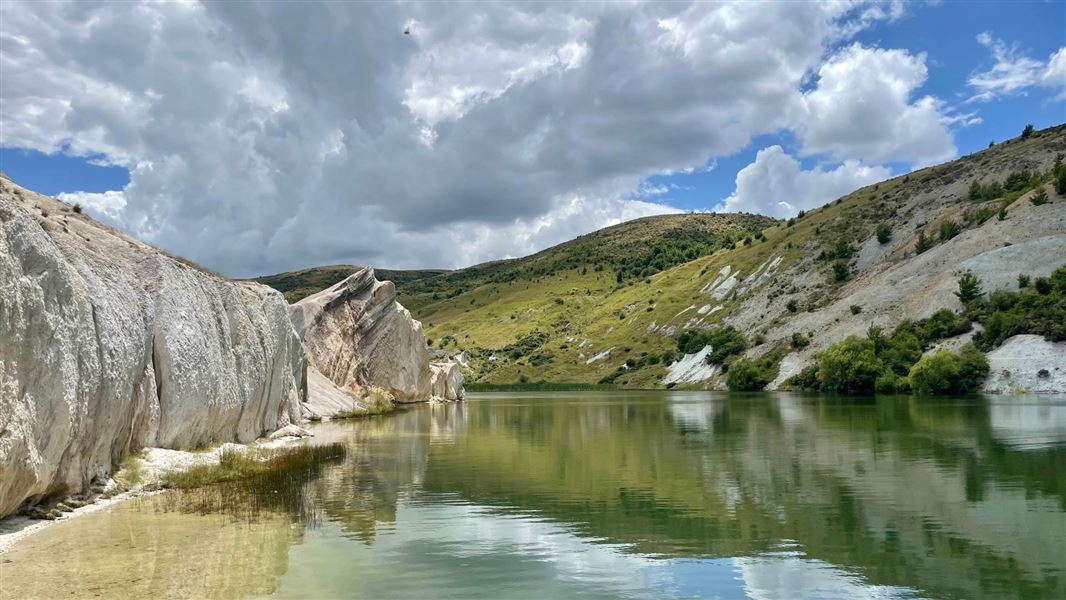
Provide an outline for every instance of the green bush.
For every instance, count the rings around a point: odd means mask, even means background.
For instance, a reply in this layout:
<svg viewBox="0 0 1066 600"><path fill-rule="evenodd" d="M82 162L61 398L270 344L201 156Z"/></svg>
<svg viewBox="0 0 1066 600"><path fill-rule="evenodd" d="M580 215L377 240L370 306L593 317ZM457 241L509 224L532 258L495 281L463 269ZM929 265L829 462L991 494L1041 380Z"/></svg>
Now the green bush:
<svg viewBox="0 0 1066 600"><path fill-rule="evenodd" d="M935 243L932 239L925 236L924 232L920 232L916 243L915 250L916 254L921 254L933 247Z"/></svg>
<svg viewBox="0 0 1066 600"><path fill-rule="evenodd" d="M983 295L979 278L971 272L966 272L958 281L958 290L955 294L963 304L968 304L979 298Z"/></svg>
<svg viewBox="0 0 1066 600"><path fill-rule="evenodd" d="M834 281L838 282L842 282L847 280L849 276L849 269L847 264L843 262L837 262L833 264Z"/></svg>
<svg viewBox="0 0 1066 600"><path fill-rule="evenodd" d="M926 395L947 393L951 387L952 381L959 377L959 361L953 354L947 351L941 351L936 353L922 357L910 370L909 379L915 393Z"/></svg>
<svg viewBox="0 0 1066 600"><path fill-rule="evenodd" d="M860 314L862 311L862 307L858 305L852 305L851 304L850 309L851 314L856 315Z"/></svg>
<svg viewBox="0 0 1066 600"><path fill-rule="evenodd" d="M756 391L761 390L773 379L768 377L767 373L757 364L747 359L738 359L732 363L728 370L727 381L728 388L732 391Z"/></svg>
<svg viewBox="0 0 1066 600"><path fill-rule="evenodd" d="M797 349L801 349L807 347L810 343L809 338L803 334L799 332L794 332L791 337L791 341L790 344L792 348Z"/></svg>
<svg viewBox="0 0 1066 600"><path fill-rule="evenodd" d="M941 241L947 241L954 238L961 233L961 226L953 221L949 220L941 223L939 231L939 237Z"/></svg>
<svg viewBox="0 0 1066 600"><path fill-rule="evenodd" d="M1035 129L1032 124L1027 124L1023 130L1021 137L1023 139L1027 139L1034 133Z"/></svg>
<svg viewBox="0 0 1066 600"><path fill-rule="evenodd" d="M1030 281L1030 276L1027 274L1019 274L1017 279L1018 281L1018 287L1021 289L1028 288Z"/></svg>
<svg viewBox="0 0 1066 600"><path fill-rule="evenodd" d="M1025 334L1043 335L1048 341L1066 341L1066 265L1054 271L1050 278L1038 277L1029 285L1015 292L998 291L990 297L987 305L975 306L976 318L984 327L984 331L975 335L974 339L980 349L987 351L1000 345L1005 339L1014 335ZM1029 277L1019 277L1019 287L1024 282L1029 284Z"/></svg>
<svg viewBox="0 0 1066 600"><path fill-rule="evenodd" d="M1060 170L1055 180L1055 186L1056 192L1060 195L1066 195L1066 168Z"/></svg>
<svg viewBox="0 0 1066 600"><path fill-rule="evenodd" d="M1035 206L1040 206L1048 202L1048 196L1045 190L1041 188L1035 193L1030 197L1030 202Z"/></svg>
<svg viewBox="0 0 1066 600"><path fill-rule="evenodd" d="M796 313L798 310L798 305L797 301L793 299L788 302L786 306L787 310L792 313Z"/></svg>
<svg viewBox="0 0 1066 600"><path fill-rule="evenodd" d="M707 331L684 331L677 339L677 346L679 351L686 354L692 354L698 352L704 347L709 345L712 349L706 358L706 363L719 365L723 364L728 357L741 353L747 349L747 338L733 327L726 326Z"/></svg>
<svg viewBox="0 0 1066 600"><path fill-rule="evenodd" d="M877 226L876 232L876 236L879 243L884 244L888 243L892 238L892 227L885 223L883 223Z"/></svg>
<svg viewBox="0 0 1066 600"><path fill-rule="evenodd" d="M971 393L978 389L988 374L989 368L986 357L971 343L964 346L958 356L948 351L941 351L923 357L911 368L908 379L915 393L926 395L933 394L962 394Z"/></svg>
<svg viewBox="0 0 1066 600"><path fill-rule="evenodd" d="M870 393L874 391L876 380L883 370L883 363L877 356L873 342L868 339L853 336L829 347L819 355L816 375L822 389L832 392L855 394L860 393Z"/></svg>

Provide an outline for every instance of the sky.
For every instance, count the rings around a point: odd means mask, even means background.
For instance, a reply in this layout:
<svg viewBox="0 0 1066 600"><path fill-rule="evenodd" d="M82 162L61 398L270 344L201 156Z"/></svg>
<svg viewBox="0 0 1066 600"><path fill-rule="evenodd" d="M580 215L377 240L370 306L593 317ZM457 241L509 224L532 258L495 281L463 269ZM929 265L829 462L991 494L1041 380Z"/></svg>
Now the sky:
<svg viewBox="0 0 1066 600"><path fill-rule="evenodd" d="M876 181L963 155L1017 135L1027 122L1041 128L1066 122L1066 2L940 2L380 3L18 2L0 2L0 168L22 186L83 205L89 214L149 242L231 276L244 277L338 262L394 268L453 268L529 253L615 223L647 215L694 211L740 211L787 217Z"/></svg>

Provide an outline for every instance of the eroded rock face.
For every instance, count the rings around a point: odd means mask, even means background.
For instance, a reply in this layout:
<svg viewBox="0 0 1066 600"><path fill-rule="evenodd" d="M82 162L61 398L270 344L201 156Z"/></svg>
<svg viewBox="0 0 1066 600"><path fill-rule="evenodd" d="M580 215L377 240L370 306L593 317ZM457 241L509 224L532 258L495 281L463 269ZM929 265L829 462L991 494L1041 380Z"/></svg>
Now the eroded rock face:
<svg viewBox="0 0 1066 600"><path fill-rule="evenodd" d="M390 282L377 281L372 268L364 268L339 283L290 306L290 313L294 327L303 340L308 363L309 394L304 414L327 417L341 410L359 406L359 399L371 385L390 391L398 402L416 402L428 400L433 396L454 400L462 399L462 375L454 365L431 365L429 352L421 325L396 299L395 286Z"/></svg>
<svg viewBox="0 0 1066 600"><path fill-rule="evenodd" d="M143 447L186 448L225 441L247 442L299 419L304 377L303 354L282 295L262 285L230 281L179 261L73 211L71 207L2 180L0 194L0 516L8 514L24 502L84 489L95 475L110 472L127 453Z"/></svg>
<svg viewBox="0 0 1066 600"><path fill-rule="evenodd" d="M1045 340L1043 336L1026 334L1010 337L999 347L988 353L989 375L983 387L985 393L1005 394L1020 393L1063 393L1066 389L1066 342L1052 342Z"/></svg>

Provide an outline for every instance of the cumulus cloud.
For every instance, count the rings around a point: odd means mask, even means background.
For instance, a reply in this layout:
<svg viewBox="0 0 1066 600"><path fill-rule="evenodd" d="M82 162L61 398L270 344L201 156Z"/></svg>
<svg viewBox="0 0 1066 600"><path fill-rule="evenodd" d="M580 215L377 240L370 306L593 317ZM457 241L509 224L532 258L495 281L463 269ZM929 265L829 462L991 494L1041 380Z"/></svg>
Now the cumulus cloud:
<svg viewBox="0 0 1066 600"><path fill-rule="evenodd" d="M942 102L930 96L912 98L928 77L924 54L913 55L905 50L868 48L854 43L837 53L819 68L817 86L803 95L805 113L797 125L805 155L828 154L840 160L854 159L872 163L902 161L921 166L953 158L956 151Z"/></svg>
<svg viewBox="0 0 1066 600"><path fill-rule="evenodd" d="M793 217L798 211L812 209L861 187L887 178L892 174L888 168L877 166L867 166L857 161L845 161L834 169L828 170L818 167L805 171L799 162L783 150L780 146L774 145L759 151L754 162L740 170L736 177L736 191L718 207L718 211L759 213L781 218Z"/></svg>
<svg viewBox="0 0 1066 600"><path fill-rule="evenodd" d="M993 38L989 32L982 32L976 38L978 43L989 49L995 62L990 69L973 74L968 80L968 85L977 92L969 98L969 102L987 102L1000 96L1025 93L1026 89L1036 86L1042 86L1057 90L1060 98L1066 97L1066 47L1061 48L1050 55L1047 61L1038 60L1023 54L1016 44L1010 45L999 39Z"/></svg>
<svg viewBox="0 0 1066 600"><path fill-rule="evenodd" d="M123 192L115 190L100 193L79 191L59 193L58 198L62 201L72 205L79 204L98 220L114 226L121 226L121 216L127 204Z"/></svg>
<svg viewBox="0 0 1066 600"><path fill-rule="evenodd" d="M311 4L303 3L4 3L0 7L0 65L4 73L0 145L103 156L130 169L130 183L119 195L83 196L83 204L135 234L228 274L243 275L345 261L393 267L450 267L532 251L624 218L674 210L639 198L653 189L639 187L650 175L698 169L747 145L753 136L813 123L803 131L804 149L845 159L925 161L945 153L951 142L929 125L939 112L933 99L908 100L925 75L923 61L903 53L882 58L892 83L879 86L871 75L842 68L843 58L820 70L820 88L804 96L800 87L834 44L873 22L897 17L899 4L817 3L478 5L476 13L434 3ZM852 129L856 123L837 119L840 112L863 119L857 100L834 102L818 94L850 81L874 94L891 91L891 121L863 130L872 139L852 140L833 128ZM878 56L875 51L853 47L847 56Z"/></svg>

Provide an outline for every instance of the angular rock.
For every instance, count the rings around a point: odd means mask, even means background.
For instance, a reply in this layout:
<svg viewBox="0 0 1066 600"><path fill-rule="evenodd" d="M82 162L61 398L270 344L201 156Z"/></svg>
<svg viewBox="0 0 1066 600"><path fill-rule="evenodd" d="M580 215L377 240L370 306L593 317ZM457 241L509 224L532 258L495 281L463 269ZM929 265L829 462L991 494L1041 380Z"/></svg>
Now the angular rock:
<svg viewBox="0 0 1066 600"><path fill-rule="evenodd" d="M5 179L0 182L0 517L28 500L32 502L62 492L75 493L85 490L96 475L111 472L128 452L147 446L178 448L228 441L246 442L298 420L304 380L303 354L282 295L262 285L232 281L180 261L77 213L64 203L25 190Z"/></svg>
<svg viewBox="0 0 1066 600"><path fill-rule="evenodd" d="M331 287L291 305L290 312L294 328L303 341L308 364L308 398L303 408L305 417L328 417L343 412L359 411L365 408L361 399L372 385L392 393L397 402L416 402L429 400L439 388L441 397L462 398L462 376L457 369L431 366L430 355L421 325L396 299L395 285L377 280L373 268L364 268Z"/></svg>
<svg viewBox="0 0 1066 600"><path fill-rule="evenodd" d="M464 379L459 364L451 362L431 363L431 397L451 401L463 400L466 394L463 385Z"/></svg>

